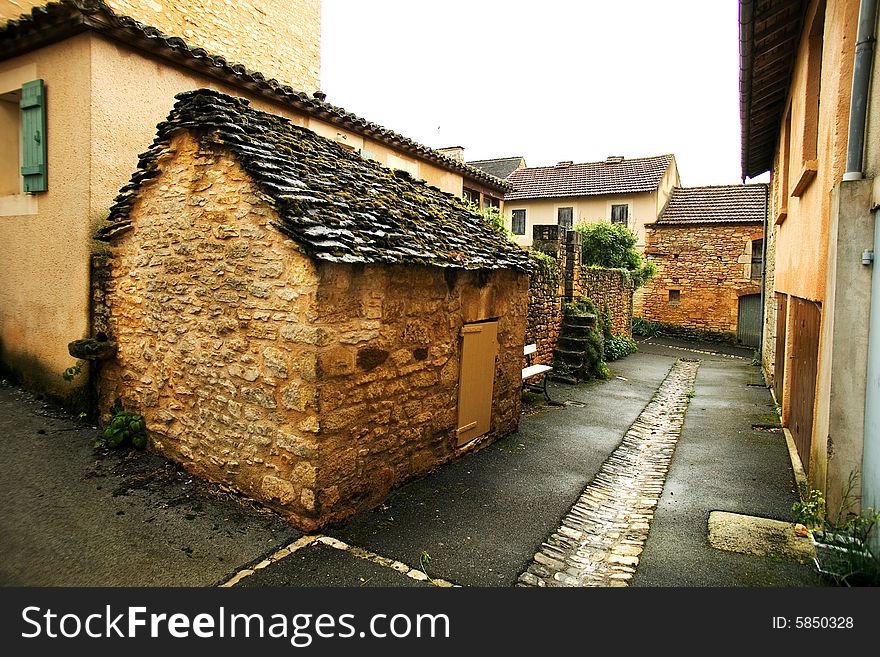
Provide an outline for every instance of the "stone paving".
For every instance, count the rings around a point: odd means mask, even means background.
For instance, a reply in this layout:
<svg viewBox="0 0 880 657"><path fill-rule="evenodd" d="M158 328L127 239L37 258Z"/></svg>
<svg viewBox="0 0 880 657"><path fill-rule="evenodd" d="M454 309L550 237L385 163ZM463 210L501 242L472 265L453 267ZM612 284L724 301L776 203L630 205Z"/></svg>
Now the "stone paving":
<svg viewBox="0 0 880 657"><path fill-rule="evenodd" d="M531 563L518 579L517 586L532 587L613 587L628 586L633 577L649 531L655 508L660 497L675 447L681 433L685 414L700 361L681 359L674 364L648 404L627 432L620 444L608 458L554 533L543 544Z"/></svg>

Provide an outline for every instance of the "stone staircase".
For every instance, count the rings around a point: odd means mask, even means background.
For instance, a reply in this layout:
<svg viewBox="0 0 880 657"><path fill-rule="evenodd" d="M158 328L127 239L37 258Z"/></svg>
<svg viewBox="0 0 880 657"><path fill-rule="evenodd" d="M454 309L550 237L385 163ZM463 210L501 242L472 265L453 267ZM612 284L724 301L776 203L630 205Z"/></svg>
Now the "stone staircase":
<svg viewBox="0 0 880 657"><path fill-rule="evenodd" d="M557 346L554 350L555 368L553 379L568 383L574 383L589 378L585 353L590 339L589 335L595 326L597 317L593 314L567 316L563 320Z"/></svg>

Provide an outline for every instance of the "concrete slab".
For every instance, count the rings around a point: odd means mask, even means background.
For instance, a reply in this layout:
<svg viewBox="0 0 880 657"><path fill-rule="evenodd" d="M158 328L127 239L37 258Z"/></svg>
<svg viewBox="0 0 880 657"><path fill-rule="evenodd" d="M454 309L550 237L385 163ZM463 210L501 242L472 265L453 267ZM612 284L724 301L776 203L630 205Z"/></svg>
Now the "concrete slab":
<svg viewBox="0 0 880 657"><path fill-rule="evenodd" d="M807 564L814 564L815 550L811 538L796 536L793 523L766 518L720 511L714 511L709 514L708 525L708 539L710 546L716 549L774 559L785 559Z"/></svg>

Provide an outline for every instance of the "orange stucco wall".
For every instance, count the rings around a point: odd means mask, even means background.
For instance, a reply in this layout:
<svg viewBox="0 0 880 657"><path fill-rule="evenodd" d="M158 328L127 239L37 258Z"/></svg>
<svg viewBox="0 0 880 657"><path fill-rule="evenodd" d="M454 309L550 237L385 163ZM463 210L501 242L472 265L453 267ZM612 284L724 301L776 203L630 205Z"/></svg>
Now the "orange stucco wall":
<svg viewBox="0 0 880 657"><path fill-rule="evenodd" d="M771 218L778 219L780 210L787 209L787 216L776 228L776 291L819 302L824 300L831 190L842 177L845 167L849 106L858 4L854 2L827 2L822 54L820 102L818 117L817 174L799 197L791 195L801 177L810 156L804 150L804 134L810 121L806 104L810 40L802 37L797 57L789 97L791 116L790 147L788 162L788 194L784 191L782 154L779 149L774 167ZM817 4L814 0L807 13L807 31ZM786 127L784 118L780 134L784 136Z"/></svg>

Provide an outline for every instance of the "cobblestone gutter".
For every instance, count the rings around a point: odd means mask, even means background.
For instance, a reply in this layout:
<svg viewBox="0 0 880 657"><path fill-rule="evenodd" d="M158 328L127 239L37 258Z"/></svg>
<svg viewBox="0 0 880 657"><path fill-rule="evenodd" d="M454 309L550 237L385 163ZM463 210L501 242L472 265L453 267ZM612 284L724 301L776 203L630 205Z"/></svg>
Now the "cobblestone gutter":
<svg viewBox="0 0 880 657"><path fill-rule="evenodd" d="M675 363L649 403L626 433L621 443L605 462L564 519L560 528L549 537L526 570L518 579L517 586L627 586L634 575L666 477L675 446L680 436L691 389L699 367L700 361L680 359Z"/></svg>

